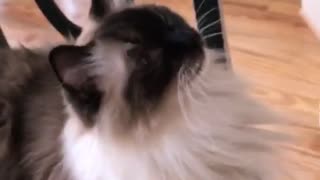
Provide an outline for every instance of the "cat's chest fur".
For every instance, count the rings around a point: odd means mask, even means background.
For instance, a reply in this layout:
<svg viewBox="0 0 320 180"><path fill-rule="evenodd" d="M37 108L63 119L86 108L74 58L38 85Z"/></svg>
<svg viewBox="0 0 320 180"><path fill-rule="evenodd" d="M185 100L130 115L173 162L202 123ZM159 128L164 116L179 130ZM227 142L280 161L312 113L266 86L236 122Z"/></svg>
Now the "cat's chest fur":
<svg viewBox="0 0 320 180"><path fill-rule="evenodd" d="M161 143L156 143L148 147L140 146L133 147L131 146L125 147L121 146L107 137L99 135L95 128L83 131L78 119L75 116L68 119L65 125L62 136L63 147L64 167L72 176L71 180L159 180L165 179L170 180L177 180L182 179L186 180L193 179L199 179L207 180L209 174L206 169L196 156L189 151L190 147L194 145L189 138L183 138L172 135L168 135ZM191 164L196 167L191 170L189 169Z"/></svg>
<svg viewBox="0 0 320 180"><path fill-rule="evenodd" d="M72 180L125 180L129 179L134 180L145 180L150 179L146 173L148 173L148 163L143 159L142 154L144 153L135 152L124 148L120 148L111 141L109 141L104 138L100 137L96 130L93 129L87 132L81 132L79 124L76 120L71 118L66 123L62 137L63 141L64 164L67 171L71 174Z"/></svg>

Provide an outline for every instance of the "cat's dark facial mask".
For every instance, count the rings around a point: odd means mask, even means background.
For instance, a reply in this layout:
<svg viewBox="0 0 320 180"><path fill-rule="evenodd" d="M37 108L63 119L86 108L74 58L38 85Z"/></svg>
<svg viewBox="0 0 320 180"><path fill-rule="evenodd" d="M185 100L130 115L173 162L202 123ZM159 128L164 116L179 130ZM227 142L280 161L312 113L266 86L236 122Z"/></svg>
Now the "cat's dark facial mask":
<svg viewBox="0 0 320 180"><path fill-rule="evenodd" d="M52 65L59 79L65 87L67 96L74 107L88 122L93 121L95 115L108 100L113 101L121 99L133 115L138 115L154 109L163 99L170 87L173 86L178 74L182 67L189 68L197 68L202 64L203 56L203 47L201 39L198 33L192 28L178 15L164 7L152 6L142 6L144 7L129 8L112 14L103 19L92 40L87 46L80 47L72 46L64 46L58 47L51 52L50 59Z"/></svg>

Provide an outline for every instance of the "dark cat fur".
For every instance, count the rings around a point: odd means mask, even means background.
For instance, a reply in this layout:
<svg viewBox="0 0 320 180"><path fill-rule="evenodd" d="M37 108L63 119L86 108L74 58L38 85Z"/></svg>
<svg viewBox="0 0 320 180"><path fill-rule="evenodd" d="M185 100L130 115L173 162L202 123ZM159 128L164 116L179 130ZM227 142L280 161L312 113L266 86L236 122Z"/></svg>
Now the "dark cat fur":
<svg viewBox="0 0 320 180"><path fill-rule="evenodd" d="M22 142L29 142L38 135L39 137L44 137L47 133L42 132L40 136L39 135L39 130L49 126L42 125L42 123L46 124L46 117L43 121L33 122L38 119L37 117L45 116L37 111L38 109L42 113L45 107L38 103L43 103L47 104L60 103L55 99L59 99L59 92L48 93L48 95L52 94L57 97L41 96L41 92L46 92L45 89L50 87L56 87L56 89L49 88L51 89L48 91L57 90L59 86L52 72L49 68L47 60L47 53L43 53L39 52L35 53L27 50L0 50L1 58L0 77L0 90L2 106L1 114L4 124L1 128L1 147L2 153L1 158L0 179L31 179L28 175L28 173L24 173L20 177L20 172L22 172L29 172L19 168L20 166L18 162L22 161L23 152L30 144L26 145ZM52 117L60 114L53 112L55 108L48 110L47 116ZM25 106L29 106L32 110L24 112L23 110ZM35 99L31 98L35 95L40 98L40 101ZM42 145L47 146L54 143L45 143ZM41 167L45 167L51 164L49 163L45 165L38 166ZM40 105L39 108L33 109L33 107ZM29 115L29 112L34 112L33 115ZM30 100L25 99L25 97L30 97ZM30 129L26 132L21 130ZM34 125L40 123L38 127ZM48 136L46 140L51 140ZM58 120L55 124L59 124ZM43 147L36 149L44 149ZM52 149L53 153L56 149Z"/></svg>
<svg viewBox="0 0 320 180"><path fill-rule="evenodd" d="M42 57L27 50L20 50L0 49L1 58L0 75L0 124L1 142L0 154L6 154L8 148L8 144L13 121L14 102L17 97L23 92L25 84L33 77L33 71L43 68L46 63L44 60L45 56Z"/></svg>

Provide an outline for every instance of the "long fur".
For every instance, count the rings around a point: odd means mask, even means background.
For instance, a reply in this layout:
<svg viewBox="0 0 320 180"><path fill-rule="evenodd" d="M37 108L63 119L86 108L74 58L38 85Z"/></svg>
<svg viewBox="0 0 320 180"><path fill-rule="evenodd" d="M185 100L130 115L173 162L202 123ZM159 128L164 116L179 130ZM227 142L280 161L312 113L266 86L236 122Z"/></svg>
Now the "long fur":
<svg viewBox="0 0 320 180"><path fill-rule="evenodd" d="M290 141L286 135L263 127L269 125L285 125L284 120L265 107L257 103L246 94L243 84L233 74L214 62L220 57L212 51L208 51L205 65L200 74L193 79L189 79L193 69L182 69L176 86L169 91L161 107L150 120L151 125L139 124L131 131L127 129L126 134L111 134L114 125L105 130L101 124L89 129L79 123L79 118L71 109L67 109L69 117L62 136L62 140L64 148L64 162L77 180L98 179L122 180L126 179L141 180L158 180L162 179L173 180L193 180L197 179L208 180L228 180L232 179L243 180L281 180L289 178L297 179L294 173L290 171L292 163L284 164L289 160L282 143ZM122 121L110 114L104 113L104 121ZM113 106L117 105L112 102Z"/></svg>

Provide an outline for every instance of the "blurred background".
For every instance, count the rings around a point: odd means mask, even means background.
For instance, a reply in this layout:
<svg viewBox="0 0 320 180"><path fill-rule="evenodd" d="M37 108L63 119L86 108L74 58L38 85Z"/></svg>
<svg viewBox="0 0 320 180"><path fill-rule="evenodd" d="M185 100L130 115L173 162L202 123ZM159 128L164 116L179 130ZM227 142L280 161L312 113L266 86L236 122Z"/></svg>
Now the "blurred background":
<svg viewBox="0 0 320 180"><path fill-rule="evenodd" d="M222 0L222 9L226 32L227 42L233 68L236 73L245 78L251 83L250 90L252 95L275 110L280 111L302 122L304 126L288 130L295 134L299 134L304 147L297 147L297 152L307 154L310 158L320 156L320 134L319 130L320 98L320 42L308 27L299 13L301 6L301 0ZM0 24L11 45L15 47L21 44L28 47L40 47L48 43L63 42L62 38L50 25L38 9L33 0L0 0ZM90 0L56 0L62 9L76 24L85 25L87 20L86 16ZM196 27L195 15L192 0L137 0L137 4L148 3L155 3L169 6L185 17L187 21ZM309 166L320 166L320 161L315 164Z"/></svg>

